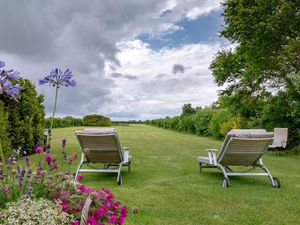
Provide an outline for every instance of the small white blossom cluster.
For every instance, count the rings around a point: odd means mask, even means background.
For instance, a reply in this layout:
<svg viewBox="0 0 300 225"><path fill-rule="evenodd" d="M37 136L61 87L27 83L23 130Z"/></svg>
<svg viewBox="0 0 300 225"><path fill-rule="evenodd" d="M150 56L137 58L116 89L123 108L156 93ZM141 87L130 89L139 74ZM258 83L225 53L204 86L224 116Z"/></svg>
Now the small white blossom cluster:
<svg viewBox="0 0 300 225"><path fill-rule="evenodd" d="M62 211L60 207L54 203L48 200L44 199L21 199L16 202L11 202L7 204L7 209L1 212L0 217L0 224L7 225L14 225L18 224L29 225L69 225L73 219L69 215Z"/></svg>

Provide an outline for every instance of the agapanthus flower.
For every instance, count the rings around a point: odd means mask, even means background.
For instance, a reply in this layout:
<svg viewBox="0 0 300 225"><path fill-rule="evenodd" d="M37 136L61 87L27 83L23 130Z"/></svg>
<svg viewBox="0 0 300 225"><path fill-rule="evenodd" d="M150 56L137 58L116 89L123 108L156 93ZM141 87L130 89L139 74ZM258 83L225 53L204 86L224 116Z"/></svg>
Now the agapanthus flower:
<svg viewBox="0 0 300 225"><path fill-rule="evenodd" d="M20 80L19 72L11 70L8 70L0 69L0 95L4 93L5 93L10 96L13 100L17 101L19 96L19 93L20 91L25 89L24 87L19 84L13 84L17 82ZM0 61L0 68L3 68L5 65L6 64L2 61Z"/></svg>
<svg viewBox="0 0 300 225"><path fill-rule="evenodd" d="M39 80L39 84L42 85L48 83L53 86L60 85L58 86L63 85L67 87L70 86L74 87L76 84L75 80L72 80L72 71L69 69L68 69L64 72L61 70L57 68L50 72L50 75L47 76L42 79Z"/></svg>
<svg viewBox="0 0 300 225"><path fill-rule="evenodd" d="M61 85L68 87L69 86L74 87L77 85L76 84L75 80L72 80L72 71L69 69L68 69L64 72L57 68L50 72L50 75L47 76L42 79L39 80L39 84L42 85L48 83L54 87L56 87L55 99L53 112L51 122L50 129L52 129L56 109L57 101L58 90ZM49 133L50 138L51 137L51 133Z"/></svg>

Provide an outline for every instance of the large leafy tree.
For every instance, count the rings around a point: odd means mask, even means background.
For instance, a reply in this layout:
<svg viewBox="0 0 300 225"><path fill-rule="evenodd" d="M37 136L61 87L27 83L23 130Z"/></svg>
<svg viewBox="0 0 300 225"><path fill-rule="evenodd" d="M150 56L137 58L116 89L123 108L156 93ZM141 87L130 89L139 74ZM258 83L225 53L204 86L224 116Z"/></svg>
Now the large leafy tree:
<svg viewBox="0 0 300 225"><path fill-rule="evenodd" d="M220 86L225 85L226 88L220 94L220 105L224 107L229 107L236 113L246 118L260 117L261 122L270 129L275 126L286 126L290 127L293 133L294 143L299 137L299 130L297 127L300 123L299 119L300 113L300 87L299 83L300 77L300 1L296 0L227 0L223 3L224 7L224 15L225 23L221 35L237 45L235 49L225 50L218 52L210 67L213 73L216 83ZM275 114L274 111L281 111Z"/></svg>

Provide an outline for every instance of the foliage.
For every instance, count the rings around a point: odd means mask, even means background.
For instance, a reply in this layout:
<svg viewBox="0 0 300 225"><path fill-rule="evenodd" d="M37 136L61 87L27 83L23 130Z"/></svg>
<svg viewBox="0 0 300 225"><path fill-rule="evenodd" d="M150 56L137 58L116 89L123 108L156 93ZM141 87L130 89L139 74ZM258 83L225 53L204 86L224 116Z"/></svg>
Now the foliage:
<svg viewBox="0 0 300 225"><path fill-rule="evenodd" d="M259 126L271 130L275 127L289 127L289 146L292 147L300 143L300 136L299 131L300 123L298 119L300 112L299 104L300 94L299 82L300 78L300 41L299 37L300 33L300 5L299 1L283 1L279 0L261 1L227 0L223 3L224 11L225 25L220 35L235 43L237 47L233 49L219 51L212 63L210 67L213 73L216 83L220 86L226 85L224 90L220 92L219 105L222 108L228 108L233 115L244 117L248 122L248 128Z"/></svg>
<svg viewBox="0 0 300 225"><path fill-rule="evenodd" d="M196 111L189 102L188 104L184 104L182 107L182 114L180 115L184 116L191 115L195 113Z"/></svg>
<svg viewBox="0 0 300 225"><path fill-rule="evenodd" d="M196 132L197 135L206 136L212 135L210 130L209 127L214 111L213 109L207 107L197 111L195 115L194 116L194 124Z"/></svg>
<svg viewBox="0 0 300 225"><path fill-rule="evenodd" d="M79 118L76 118L69 116L62 118L54 118L53 121L53 128L61 128L68 127L83 126L83 119ZM46 118L44 128L49 128L51 126L51 122L52 118Z"/></svg>
<svg viewBox="0 0 300 225"><path fill-rule="evenodd" d="M7 131L8 142L6 142L4 150L7 155L12 149L16 149L20 148L28 154L30 154L34 148L35 144L43 138L44 116L44 107L42 104L44 97L36 93L35 86L28 80L24 79L20 79L20 81L25 88L25 89L20 92L20 96L18 102L12 101L8 96L2 95L0 97L0 108L5 109L3 110L0 109L0 113L4 113L0 120L7 128L6 133ZM5 120L5 115L7 116L7 120ZM1 133L2 137L6 136ZM5 138L2 140L6 140Z"/></svg>
<svg viewBox="0 0 300 225"><path fill-rule="evenodd" d="M8 203L7 209L3 211L3 214L0 218L0 224L11 225L21 224L26 225L57 225L55 224L69 225L72 220L71 216L61 210L59 206L51 201L42 198L37 200L28 199L27 200L25 196L24 199L20 199L16 202L12 203Z"/></svg>
<svg viewBox="0 0 300 225"><path fill-rule="evenodd" d="M93 114L89 114L91 115L87 115L83 117L83 122L84 126L111 126L111 121L109 117L106 117L101 115Z"/></svg>
<svg viewBox="0 0 300 225"><path fill-rule="evenodd" d="M17 162L17 156L12 154L7 161L6 168L4 168L4 164L0 164L0 200L0 209L9 206L16 207L16 204L19 204L18 200L22 195L26 198L38 199L42 198L50 200L56 203L60 206L61 210L73 217L72 225L79 224L83 207L86 199L90 198L92 202L89 212L88 222L92 225L94 221L105 223L122 225L127 215L127 206L121 206L120 201L115 200L114 195L106 189L99 190L95 190L79 183L71 178L70 166L74 163L77 158L76 152L68 156L66 150L66 140L62 139L61 162L57 161L51 151L51 147L49 144L45 149L40 145L35 149L39 159L37 165L33 165L30 161L28 156L25 157L25 167ZM83 176L79 174L78 181L82 180ZM8 209L8 212L15 211L15 209ZM35 218L28 218L34 222ZM19 219L22 215L19 216L14 219ZM6 203L18 201L17 202L8 204ZM8 170L6 175L4 169Z"/></svg>

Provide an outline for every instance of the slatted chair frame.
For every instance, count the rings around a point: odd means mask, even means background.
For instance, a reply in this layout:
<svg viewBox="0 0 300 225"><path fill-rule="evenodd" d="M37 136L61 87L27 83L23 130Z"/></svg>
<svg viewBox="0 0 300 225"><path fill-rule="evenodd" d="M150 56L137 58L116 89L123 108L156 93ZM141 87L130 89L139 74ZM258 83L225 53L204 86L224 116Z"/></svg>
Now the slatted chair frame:
<svg viewBox="0 0 300 225"><path fill-rule="evenodd" d="M76 180L79 172L84 172L117 173L117 181L119 185L122 185L122 177L121 172L123 166L128 166L129 173L131 169L131 157L129 154L129 148L127 147L121 148L121 147L117 132L113 129L85 129L84 131L80 131L74 132L79 142L82 152L81 160L78 167L75 176ZM99 163L103 164L103 168L97 168L93 165L99 164ZM90 169L82 169L82 166L86 164Z"/></svg>
<svg viewBox="0 0 300 225"><path fill-rule="evenodd" d="M273 177L270 172L267 168L263 163L262 158L263 154L267 151L268 147L273 140L272 133L268 133L264 130L234 130L229 132L225 139L220 151L216 149L206 149L208 153L208 157L197 157L200 169L200 175L202 172L202 168L216 168L220 169L223 175L222 187L230 187L229 176L267 176L270 180L273 187L281 187L278 179ZM242 166L249 167L252 169L247 168L247 170L242 172L238 171L234 171L231 167L233 166ZM256 168L256 167L260 168L264 171L262 173L254 172L249 172L252 170ZM243 136L241 137L235 137L237 136ZM218 151L218 155L216 154Z"/></svg>

